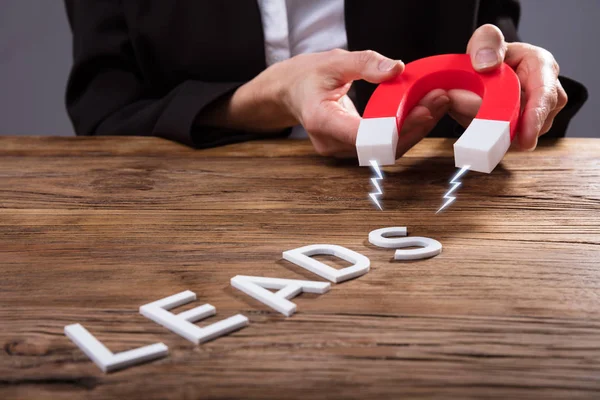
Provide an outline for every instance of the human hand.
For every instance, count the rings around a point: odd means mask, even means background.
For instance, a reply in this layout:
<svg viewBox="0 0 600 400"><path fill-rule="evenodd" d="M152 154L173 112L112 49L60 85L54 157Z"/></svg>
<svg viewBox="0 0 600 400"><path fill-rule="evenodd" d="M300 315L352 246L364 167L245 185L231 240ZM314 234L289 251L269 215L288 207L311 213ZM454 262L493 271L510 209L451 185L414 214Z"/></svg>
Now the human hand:
<svg viewBox="0 0 600 400"><path fill-rule="evenodd" d="M321 155L339 157L356 157L355 141L361 118L348 95L353 80L363 79L373 83L379 83L394 77L403 72L404 64L400 61L392 60L372 51L349 52L337 49L328 52L300 55L272 66L263 72L261 79L271 82L278 82L278 95L285 111L294 120L304 126L317 152ZM422 99L407 117L398 141L397 156L401 155L424 137L449 110L450 99L443 90L434 90Z"/></svg>
<svg viewBox="0 0 600 400"><path fill-rule="evenodd" d="M537 144L538 137L548 132L552 125L554 119L567 102L567 95L558 79L559 67L551 53L539 47L524 43L505 43L502 32L496 26L487 24L482 26L475 31L470 40L467 47L467 53L471 56L473 67L480 72L488 71L498 68L503 61L515 70L520 81L522 89L521 114L520 124L517 130L517 139L512 143L516 148L524 150L534 150ZM449 90L448 94L452 104L450 114L457 122L466 127L476 115L482 100L479 96L471 92L463 90Z"/></svg>

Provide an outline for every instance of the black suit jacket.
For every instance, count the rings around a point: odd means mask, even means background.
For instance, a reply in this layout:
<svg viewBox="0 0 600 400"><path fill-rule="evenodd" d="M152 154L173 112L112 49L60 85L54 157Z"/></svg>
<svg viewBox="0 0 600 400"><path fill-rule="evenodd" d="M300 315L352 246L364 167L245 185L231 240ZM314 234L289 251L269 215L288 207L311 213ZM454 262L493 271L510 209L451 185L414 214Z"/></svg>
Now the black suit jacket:
<svg viewBox="0 0 600 400"><path fill-rule="evenodd" d="M256 0L65 0L68 16L73 33L74 64L69 79L66 98L68 112L78 135L128 135L159 136L197 147L208 147L261 137L256 134L226 130L197 124L196 117L203 109L221 97L230 93L266 68L263 32L259 7ZM517 0L367 0L345 0L345 18L349 50L372 49L392 58L407 62L431 55L447 53L464 53L471 34L481 24L492 23L500 27L508 41L516 41L520 8ZM570 119L587 98L585 88L571 80L562 79L570 98L569 104L556 121L550 136L562 136ZM356 82L356 107L362 112L375 86L364 82ZM446 117L433 132L433 136L450 136L460 134L458 126Z"/></svg>

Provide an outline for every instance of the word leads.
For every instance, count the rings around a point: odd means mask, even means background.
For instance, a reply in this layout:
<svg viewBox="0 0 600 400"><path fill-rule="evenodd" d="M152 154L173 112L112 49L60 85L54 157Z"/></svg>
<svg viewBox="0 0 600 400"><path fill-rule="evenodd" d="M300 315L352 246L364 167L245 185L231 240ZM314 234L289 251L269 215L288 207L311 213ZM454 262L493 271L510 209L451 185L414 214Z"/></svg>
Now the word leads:
<svg viewBox="0 0 600 400"><path fill-rule="evenodd" d="M205 304L175 315L169 310L196 300L196 293L187 290L141 306L139 312L146 317L197 345L243 328L249 325L249 319L241 313L201 328L193 323L217 314L216 308L210 304ZM362 254L338 245L324 244L306 246L283 252L283 258L309 271L334 283L338 283L365 275L370 269L370 260ZM232 286L268 306L288 317L296 311L297 306L289 300L304 292L320 294L328 293L332 284L328 282L237 275L230 280ZM64 327L65 334L104 372L108 372L164 357L168 354L168 348L162 342L114 354L92 335L80 323ZM441 253L441 243L433 239L421 237L406 237L407 231L405 227L391 227L372 231L369 235L369 241L376 246L386 248L397 248L395 260L415 260L434 256ZM338 270L312 258L315 255L332 255L351 263L351 266ZM401 248L418 246L422 248L406 250Z"/></svg>

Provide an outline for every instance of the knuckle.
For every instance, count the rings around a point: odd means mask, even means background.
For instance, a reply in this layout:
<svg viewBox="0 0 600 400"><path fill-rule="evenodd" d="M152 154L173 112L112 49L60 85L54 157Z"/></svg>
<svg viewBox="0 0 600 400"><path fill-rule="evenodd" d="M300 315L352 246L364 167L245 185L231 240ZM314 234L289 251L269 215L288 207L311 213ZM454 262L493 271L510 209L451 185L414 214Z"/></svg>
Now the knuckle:
<svg viewBox="0 0 600 400"><path fill-rule="evenodd" d="M336 48L334 49L332 49L326 52L326 54L328 54L331 56L337 57L342 56L348 53L348 51L342 49Z"/></svg>
<svg viewBox="0 0 600 400"><path fill-rule="evenodd" d="M545 134L549 132L553 125L553 121L549 121L543 128L540 133L540 136Z"/></svg>
<svg viewBox="0 0 600 400"><path fill-rule="evenodd" d="M558 88L556 84L552 85L548 85L544 87L545 97L545 102L550 110L555 109L558 104L558 100L559 96L558 92Z"/></svg>
<svg viewBox="0 0 600 400"><path fill-rule="evenodd" d="M376 57L376 53L372 50L364 50L366 51L361 51L357 53L357 56L356 61L359 66L364 66L366 65L372 60Z"/></svg>
<svg viewBox="0 0 600 400"><path fill-rule="evenodd" d="M560 72L560 66L551 52L545 49L536 46L532 46L535 50L538 60L542 66L546 66L550 68L552 72L555 76L558 76Z"/></svg>
<svg viewBox="0 0 600 400"><path fill-rule="evenodd" d="M555 109L558 105L558 98L559 100L558 92L558 88L555 84L551 89L550 94L550 104L552 107L552 109Z"/></svg>
<svg viewBox="0 0 600 400"><path fill-rule="evenodd" d="M556 76L558 76L560 73L560 66L557 61L556 61L553 56L551 64L552 69Z"/></svg>
<svg viewBox="0 0 600 400"><path fill-rule="evenodd" d="M550 61L550 60L554 61L554 57L552 53L546 49L541 47L535 46L533 46L543 57L546 61Z"/></svg>
<svg viewBox="0 0 600 400"><path fill-rule="evenodd" d="M542 69L548 65L548 60L547 55L546 55L542 52L535 50L534 53L534 59L536 63L535 67L539 70Z"/></svg>
<svg viewBox="0 0 600 400"><path fill-rule="evenodd" d="M539 52L540 60L543 64L541 65L545 65L549 66L553 73L557 76L559 75L560 71L560 67L553 54L549 51L545 49L536 46L536 50Z"/></svg>
<svg viewBox="0 0 600 400"><path fill-rule="evenodd" d="M549 52L542 48L529 44L523 43L522 51L526 54L525 60L529 67L533 69L538 70L549 64L551 59L553 60L552 56Z"/></svg>
<svg viewBox="0 0 600 400"><path fill-rule="evenodd" d="M553 110L557 108L559 104L559 98L558 93L556 90L555 93L551 96L550 101L550 106L551 110Z"/></svg>
<svg viewBox="0 0 600 400"><path fill-rule="evenodd" d="M550 111L548 107L543 105L534 109L534 113L536 122L537 122L538 126L542 126L545 122L547 117L548 116Z"/></svg>
<svg viewBox="0 0 600 400"><path fill-rule="evenodd" d="M511 48L516 50L520 52L522 52L528 49L527 44L522 42L511 42L510 45Z"/></svg>
<svg viewBox="0 0 600 400"><path fill-rule="evenodd" d="M562 87L559 89L558 106L561 109L565 107L568 102L568 96L567 94Z"/></svg>

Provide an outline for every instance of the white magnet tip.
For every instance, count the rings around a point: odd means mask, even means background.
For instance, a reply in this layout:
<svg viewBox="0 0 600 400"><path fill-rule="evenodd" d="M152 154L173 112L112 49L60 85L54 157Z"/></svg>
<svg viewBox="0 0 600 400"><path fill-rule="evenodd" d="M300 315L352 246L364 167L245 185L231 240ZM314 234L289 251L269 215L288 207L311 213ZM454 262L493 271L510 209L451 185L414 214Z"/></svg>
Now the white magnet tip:
<svg viewBox="0 0 600 400"><path fill-rule="evenodd" d="M469 169L480 172L489 173L499 164L510 146L510 123L506 121L474 119L459 139L455 142L454 147L455 165L458 169L470 165Z"/></svg>
<svg viewBox="0 0 600 400"><path fill-rule="evenodd" d="M396 150L398 139L398 134L396 121L396 117L385 117L383 118L363 118L359 126L356 141L356 148L360 166L367 166L371 165L371 161L376 161L380 166L391 165L395 164L396 158Z"/></svg>

